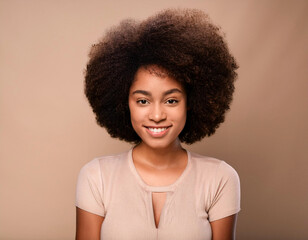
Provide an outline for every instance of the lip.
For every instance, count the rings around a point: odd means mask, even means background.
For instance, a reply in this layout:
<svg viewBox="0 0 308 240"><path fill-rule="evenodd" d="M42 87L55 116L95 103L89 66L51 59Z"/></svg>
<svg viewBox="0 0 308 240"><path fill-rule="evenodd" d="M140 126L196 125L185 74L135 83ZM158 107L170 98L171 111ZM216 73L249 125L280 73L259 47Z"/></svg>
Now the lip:
<svg viewBox="0 0 308 240"><path fill-rule="evenodd" d="M145 127L147 132L153 137L162 137L167 134L171 126L143 126Z"/></svg>

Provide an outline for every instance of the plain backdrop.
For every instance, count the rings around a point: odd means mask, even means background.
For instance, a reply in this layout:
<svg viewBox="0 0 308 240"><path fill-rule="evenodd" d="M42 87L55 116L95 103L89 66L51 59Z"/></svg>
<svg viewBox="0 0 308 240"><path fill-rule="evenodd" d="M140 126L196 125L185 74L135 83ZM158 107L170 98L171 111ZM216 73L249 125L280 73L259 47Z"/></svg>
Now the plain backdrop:
<svg viewBox="0 0 308 240"><path fill-rule="evenodd" d="M83 93L83 75L90 46L98 40L108 28L127 18L143 19L162 9L170 7L188 7L201 9L208 13L214 22L222 27L231 50L240 65L233 103L225 121L215 135L186 148L192 151L222 159L232 165L240 175L242 191L242 209L239 215L237 231L238 240L300 240L308 239L307 225L308 221L308 104L308 1L292 0L254 0L229 0L142 0L122 1L68 0L0 0L0 197L0 240L23 240L60 240L73 239L75 232L75 186L78 173L82 166L96 156L126 151L131 145L109 137L105 130L96 125L95 118Z"/></svg>

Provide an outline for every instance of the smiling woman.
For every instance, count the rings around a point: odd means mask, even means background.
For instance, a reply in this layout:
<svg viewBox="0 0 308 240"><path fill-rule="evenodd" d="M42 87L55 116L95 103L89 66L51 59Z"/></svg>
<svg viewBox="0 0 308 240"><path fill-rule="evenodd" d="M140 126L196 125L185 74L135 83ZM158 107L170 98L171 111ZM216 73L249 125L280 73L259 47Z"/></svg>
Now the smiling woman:
<svg viewBox="0 0 308 240"><path fill-rule="evenodd" d="M141 67L137 72L134 80L130 89L129 98L129 107L131 115L131 122L134 130L143 141L137 147L141 147L144 145L154 148L168 149L180 144L180 142L177 138L185 126L186 118L186 95L185 90L180 83L168 76L161 77L152 73L147 69L154 68L158 71L162 71L156 66L149 66L147 67Z"/></svg>
<svg viewBox="0 0 308 240"><path fill-rule="evenodd" d="M220 33L219 28L211 24L207 16L202 11L185 9L187 10L166 10L140 23L131 20L122 22L117 28L113 28L99 43L93 46L86 72L85 92L100 125L106 128L110 135L136 144L130 151L116 155L99 157L91 161L82 168L78 177L76 202L77 210L77 226L76 239L144 239L194 239L212 240L234 239L237 214L240 210L240 192L239 179L235 170L223 161L189 152L181 147L181 141L190 144L214 133L219 124L223 122L225 113L229 108L234 88L233 84L236 74L237 65Z"/></svg>

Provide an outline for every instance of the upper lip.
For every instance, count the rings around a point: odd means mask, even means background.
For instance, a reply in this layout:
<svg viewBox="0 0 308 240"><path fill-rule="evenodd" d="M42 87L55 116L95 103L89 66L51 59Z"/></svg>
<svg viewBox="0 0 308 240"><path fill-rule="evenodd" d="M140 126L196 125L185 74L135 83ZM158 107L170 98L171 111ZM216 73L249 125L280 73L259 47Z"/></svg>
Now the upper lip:
<svg viewBox="0 0 308 240"><path fill-rule="evenodd" d="M172 126L170 125L166 126L145 126L143 127L150 128L168 128Z"/></svg>

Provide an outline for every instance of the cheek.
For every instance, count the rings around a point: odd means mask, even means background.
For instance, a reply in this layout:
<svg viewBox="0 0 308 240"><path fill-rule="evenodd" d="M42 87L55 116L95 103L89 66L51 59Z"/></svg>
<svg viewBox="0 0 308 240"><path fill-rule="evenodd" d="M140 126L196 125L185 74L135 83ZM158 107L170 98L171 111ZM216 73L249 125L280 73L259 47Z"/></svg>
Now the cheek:
<svg viewBox="0 0 308 240"><path fill-rule="evenodd" d="M130 115L131 121L131 122L134 128L134 125L141 121L142 117L142 114L141 109L135 106L133 105L135 104L129 104Z"/></svg>
<svg viewBox="0 0 308 240"><path fill-rule="evenodd" d="M184 106L182 107L175 112L174 115L179 122L186 121L187 111L186 107Z"/></svg>
<svg viewBox="0 0 308 240"><path fill-rule="evenodd" d="M182 131L185 126L187 117L187 110L186 108L182 110L178 117L179 117L179 124L181 125Z"/></svg>
<svg viewBox="0 0 308 240"><path fill-rule="evenodd" d="M130 103L129 105L130 117L132 124L134 122L135 116L135 110L133 106L132 107Z"/></svg>
<svg viewBox="0 0 308 240"><path fill-rule="evenodd" d="M186 113L182 115L181 118L182 127L183 129L186 123L187 116Z"/></svg>

